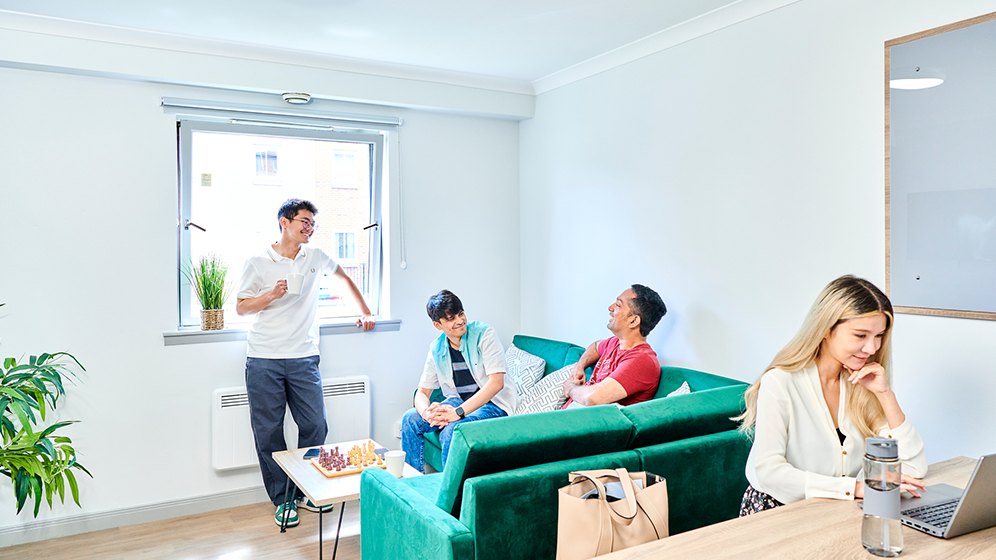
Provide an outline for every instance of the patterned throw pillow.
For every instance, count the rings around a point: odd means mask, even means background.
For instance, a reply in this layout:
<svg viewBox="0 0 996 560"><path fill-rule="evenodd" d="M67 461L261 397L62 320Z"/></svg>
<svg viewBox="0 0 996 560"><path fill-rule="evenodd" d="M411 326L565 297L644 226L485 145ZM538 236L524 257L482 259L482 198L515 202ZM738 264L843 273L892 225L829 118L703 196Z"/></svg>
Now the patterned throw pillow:
<svg viewBox="0 0 996 560"><path fill-rule="evenodd" d="M686 394L688 394L692 392L689 386L687 381L684 381L681 386L667 395L666 396L668 397Z"/></svg>
<svg viewBox="0 0 996 560"><path fill-rule="evenodd" d="M506 375L514 382L517 395L521 398L542 378L546 365L545 360L519 349L513 345L508 348L505 355Z"/></svg>
<svg viewBox="0 0 996 560"><path fill-rule="evenodd" d="M530 391L520 399L515 412L516 415L526 414L556 410L560 409L565 403L567 399L563 395L563 384L570 376L575 364L570 364L545 376L534 385Z"/></svg>

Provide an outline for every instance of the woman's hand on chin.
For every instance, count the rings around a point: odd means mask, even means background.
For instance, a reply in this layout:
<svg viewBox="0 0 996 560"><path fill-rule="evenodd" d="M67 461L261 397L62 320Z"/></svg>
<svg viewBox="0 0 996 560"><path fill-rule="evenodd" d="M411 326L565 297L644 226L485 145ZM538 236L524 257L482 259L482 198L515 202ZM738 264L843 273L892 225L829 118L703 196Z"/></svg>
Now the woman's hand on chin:
<svg viewBox="0 0 996 560"><path fill-rule="evenodd" d="M888 393L891 389L888 383L884 367L875 362L865 363L863 367L857 370L853 370L845 365L845 369L850 373L848 381L853 384L858 384L873 393L878 394Z"/></svg>

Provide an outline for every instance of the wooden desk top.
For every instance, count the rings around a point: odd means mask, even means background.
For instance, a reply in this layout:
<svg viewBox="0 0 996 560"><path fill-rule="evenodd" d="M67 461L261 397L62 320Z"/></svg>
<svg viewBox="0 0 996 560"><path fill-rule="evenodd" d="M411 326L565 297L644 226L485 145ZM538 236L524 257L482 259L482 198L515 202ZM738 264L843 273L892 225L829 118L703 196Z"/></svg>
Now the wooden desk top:
<svg viewBox="0 0 996 560"><path fill-rule="evenodd" d="M360 491L360 473L328 479L312 465L310 460L304 460L303 456L308 448L302 448L272 453L274 460L291 479L294 484L317 506L324 506L359 499ZM367 443L369 439L325 444L325 448L339 447L341 451L349 450L355 445ZM405 463L402 477L422 476L417 470ZM382 446L374 442L377 448Z"/></svg>
<svg viewBox="0 0 996 560"><path fill-rule="evenodd" d="M599 560L700 559L797 559L822 558L868 560L876 557L865 551L861 544L862 511L854 501L814 498L790 504L746 517L726 521L600 557ZM899 559L996 559L996 527L960 536L950 540L940 539L903 526L904 548ZM925 481L927 485L941 483L965 488L977 461L964 456L930 465Z"/></svg>

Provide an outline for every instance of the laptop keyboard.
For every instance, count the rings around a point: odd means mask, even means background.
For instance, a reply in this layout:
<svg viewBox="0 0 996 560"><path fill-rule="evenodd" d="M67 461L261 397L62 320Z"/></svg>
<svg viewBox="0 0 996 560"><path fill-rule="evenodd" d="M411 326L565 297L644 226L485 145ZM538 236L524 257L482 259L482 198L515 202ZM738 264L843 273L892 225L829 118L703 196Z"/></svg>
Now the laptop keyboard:
<svg viewBox="0 0 996 560"><path fill-rule="evenodd" d="M941 528L947 527L960 500L956 498L951 500L927 506L918 507L905 510L902 513L907 516Z"/></svg>

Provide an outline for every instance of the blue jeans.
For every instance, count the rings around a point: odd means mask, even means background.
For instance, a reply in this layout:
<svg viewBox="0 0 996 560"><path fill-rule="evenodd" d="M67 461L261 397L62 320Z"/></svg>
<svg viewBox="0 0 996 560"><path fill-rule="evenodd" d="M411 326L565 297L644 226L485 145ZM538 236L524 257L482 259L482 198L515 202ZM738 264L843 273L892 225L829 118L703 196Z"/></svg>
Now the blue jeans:
<svg viewBox="0 0 996 560"><path fill-rule="evenodd" d="M287 359L246 358L246 384L250 408L250 417L264 486L273 505L281 505L285 499L284 493L287 476L271 457L273 452L286 450L284 431L285 408L289 407L299 432L298 448L324 445L328 430L325 415L321 376L319 369L320 356L303 358ZM292 492L298 493L295 487Z"/></svg>
<svg viewBox="0 0 996 560"><path fill-rule="evenodd" d="M440 430L439 426L432 426L427 422L414 409L408 411L402 419L402 448L406 453L406 462L419 471L424 473L424 456L425 440L422 434ZM493 403L489 402L472 413L467 414L465 418L449 424L441 431L439 439L442 447L442 461L445 466L454 429L460 424L474 421L507 416L506 412ZM450 397L441 402L455 408L462 404L463 400L458 397Z"/></svg>

